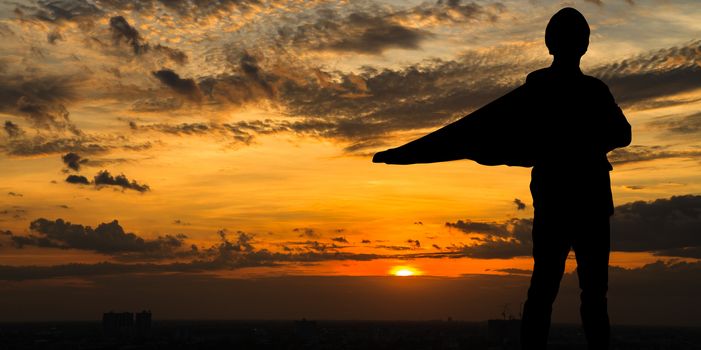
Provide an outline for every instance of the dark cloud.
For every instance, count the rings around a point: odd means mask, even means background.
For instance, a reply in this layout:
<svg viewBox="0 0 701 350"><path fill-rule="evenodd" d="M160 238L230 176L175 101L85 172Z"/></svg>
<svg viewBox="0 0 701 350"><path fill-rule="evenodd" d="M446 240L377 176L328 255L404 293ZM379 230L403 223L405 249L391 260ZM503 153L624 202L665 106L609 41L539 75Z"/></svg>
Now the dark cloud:
<svg viewBox="0 0 701 350"><path fill-rule="evenodd" d="M115 44L119 44L122 40L132 47L134 54L138 55L146 51L148 46L142 43L142 39L138 31L128 23L124 17L120 16L117 16L110 18L109 24L112 31Z"/></svg>
<svg viewBox="0 0 701 350"><path fill-rule="evenodd" d="M502 56L517 54L514 47L496 49L488 53L468 52L452 61L430 60L397 69L376 70L366 66L360 74L335 72L317 75L305 82L287 80L279 84L278 89L281 102L286 105L292 114L306 118L289 125L291 129L330 138L352 142L356 144L388 137L392 132L428 128L443 125L467 114L522 83L527 71L542 67L540 62L524 62L519 65L503 62Z"/></svg>
<svg viewBox="0 0 701 350"><path fill-rule="evenodd" d="M150 52L161 55L166 58L177 64L182 65L188 62L188 57L186 53L180 50L165 46L160 44L152 45L144 41L137 29L130 25L124 17L120 16L111 17L109 23L115 45L119 46L122 41L132 48L133 55L140 56Z"/></svg>
<svg viewBox="0 0 701 350"><path fill-rule="evenodd" d="M11 121L5 121L4 126L4 130L10 138L14 138L18 137L23 136L25 132L16 124Z"/></svg>
<svg viewBox="0 0 701 350"><path fill-rule="evenodd" d="M68 183L75 184L82 184L89 185L90 181L84 176L78 175L68 175L66 179L64 180Z"/></svg>
<svg viewBox="0 0 701 350"><path fill-rule="evenodd" d="M61 104L50 104L25 96L21 96L16 102L17 112L26 117L31 124L38 128L50 129L54 128L60 130L69 130L78 135L80 133L70 120L68 110Z"/></svg>
<svg viewBox="0 0 701 350"><path fill-rule="evenodd" d="M273 97L274 93L273 87L267 82L262 74L261 69L256 58L246 52L244 52L240 59L239 64L241 70L247 78L259 85L264 92L269 96L267 97Z"/></svg>
<svg viewBox="0 0 701 350"><path fill-rule="evenodd" d="M36 3L38 7L33 7L25 5L18 5L15 12L23 17L27 13L28 17L46 22L59 23L66 21L72 21L77 22L90 21L103 13L96 5L84 0L41 0Z"/></svg>
<svg viewBox="0 0 701 350"><path fill-rule="evenodd" d="M12 206L11 208L0 210L0 215L6 216L13 219L23 219L25 218L25 214L27 214L27 210L22 208L18 206Z"/></svg>
<svg viewBox="0 0 701 350"><path fill-rule="evenodd" d="M394 13L392 17L403 18L406 20L412 20L417 18L431 22L445 24L462 24L480 21L497 21L499 17L506 9L503 4L498 3L487 5L481 5L475 2L471 2L460 0L439 0L434 3L425 3L407 10Z"/></svg>
<svg viewBox="0 0 701 350"><path fill-rule="evenodd" d="M21 116L34 127L42 130L69 131L78 136L80 132L70 119L70 114L64 105L77 99L76 87L82 78L78 76L55 76L51 75L37 76L33 73L26 76L18 75L6 75L0 76L0 112ZM4 128L9 134L7 121Z"/></svg>
<svg viewBox="0 0 701 350"><path fill-rule="evenodd" d="M24 196L20 193L15 192L11 191L7 193L9 196L18 197L22 197Z"/></svg>
<svg viewBox="0 0 701 350"><path fill-rule="evenodd" d="M110 255L137 255L141 258L145 258L170 254L180 249L184 246L185 235L171 235L161 236L154 239L144 239L132 233L125 232L116 220L109 223L101 223L94 229L89 226L85 226L68 222L61 219L51 220L41 218L31 222L30 227L32 234L25 236L13 235L12 240L17 247L32 246L52 248L87 250Z"/></svg>
<svg viewBox="0 0 701 350"><path fill-rule="evenodd" d="M239 104L272 98L283 106L295 119L263 124L273 125L276 131L292 132L308 136L329 138L349 143L345 152L365 152L384 145L393 132L439 127L465 115L522 83L526 73L546 65L546 60L538 61L507 62L502 58L518 55L520 48L515 46L504 46L485 52L467 52L453 60L429 60L399 68L378 70L366 66L356 73L349 73L302 68L307 76L294 78L283 70L300 71L299 67L278 68L268 71L249 53L233 55L231 64L238 68L239 74L204 76L196 82L182 82L181 93L193 92L198 97L197 89L213 104ZM619 103L626 105L645 103L695 88L694 72L700 68L696 65L696 43L681 47L673 48L594 68L589 73L601 78L609 84ZM177 104L165 103L144 104L144 109L176 108ZM164 73L162 77L176 87L182 79L174 73ZM237 136L237 140L248 142L255 136L255 132ZM667 61L678 58L681 63L671 68ZM614 157L631 150L618 150L613 153ZM188 131L183 133L205 133L202 128L196 132ZM677 74L675 69L690 71ZM669 152L658 156L670 156ZM619 157L616 161L626 161Z"/></svg>
<svg viewBox="0 0 701 350"><path fill-rule="evenodd" d="M493 222L476 222L469 220L459 220L455 223L447 222L445 224L446 227L455 228L468 234L475 233L483 234L501 237L507 237L511 234L508 228L508 223L504 223L500 224Z"/></svg>
<svg viewBox="0 0 701 350"><path fill-rule="evenodd" d="M99 6L105 10L132 11L137 11L145 15L161 15L166 12L168 16L174 15L180 17L182 21L199 20L207 21L207 17L219 18L220 17L230 17L233 12L246 12L250 10L255 6L260 6L264 2L260 0L221 0L217 1L183 0L174 1L164 0L99 0Z"/></svg>
<svg viewBox="0 0 701 350"><path fill-rule="evenodd" d="M589 73L601 79L607 83L618 103L624 106L628 106L697 89L699 84L695 83L701 79L701 67L696 63L701 57L701 39L688 44L659 50L595 68Z"/></svg>
<svg viewBox="0 0 701 350"><path fill-rule="evenodd" d="M221 239L222 244L209 249L218 251L220 254L219 258L221 259L230 258L233 251L234 252L245 252L249 253L254 251L255 249L251 243L253 240L253 236L242 231L236 231L237 239L233 242L227 239L227 230L221 230L217 232Z"/></svg>
<svg viewBox="0 0 701 350"><path fill-rule="evenodd" d="M214 102L218 104L228 104L239 105L250 102L255 102L261 100L277 99L277 90L276 85L285 84L289 78L278 74L266 73L260 64L257 57L245 51L238 55L232 55L229 63L236 68L235 73L223 74L215 76L209 76L199 79L199 87L202 93L209 98L210 102ZM293 70L298 70L301 68L287 67Z"/></svg>
<svg viewBox="0 0 701 350"><path fill-rule="evenodd" d="M131 151L141 151L150 149L153 147L153 143L149 142L151 141L145 141L147 142L139 143L126 143L121 145L120 148Z"/></svg>
<svg viewBox="0 0 701 350"><path fill-rule="evenodd" d="M161 83L169 87L174 91L194 101L201 101L202 97L202 94L196 83L193 79L183 79L175 72L169 69L163 69L152 73Z"/></svg>
<svg viewBox="0 0 701 350"><path fill-rule="evenodd" d="M612 235L612 249L618 251L638 252L643 251L652 252L658 255L701 258L701 237L699 229L701 225L701 196L693 195L675 196L668 199L660 199L650 202L639 201L625 204L617 207L611 221Z"/></svg>
<svg viewBox="0 0 701 350"><path fill-rule="evenodd" d="M230 239L227 230L218 231L220 242L207 248L199 248L194 245L187 246L184 235L170 235L160 236L154 239L146 239L124 231L117 221L101 224L96 228L66 222L60 219L55 220L37 219L30 226L32 233L24 236L11 236L10 238L16 247L33 246L48 248L89 250L109 255L119 260L137 262L127 265L104 263L93 265L71 264L45 268L28 267L27 275L19 274L15 276L0 274L0 279L28 279L67 276L95 275L136 272L141 273L207 271L257 266L273 266L281 263L294 262L313 263L334 260L372 260L381 257L373 254L356 254L339 252L340 246L310 240L299 242L288 242L294 249L284 249L284 253L272 252L266 249L259 249L254 246L254 236L246 232L236 231L234 240ZM147 264L138 262L153 260L174 260L186 259L186 262L159 264Z"/></svg>
<svg viewBox="0 0 701 350"><path fill-rule="evenodd" d="M285 45L301 46L307 49L342 51L369 54L380 54L384 51L391 48L414 49L419 48L421 42L431 36L429 32L423 30L407 27L393 20L384 13L373 14L362 12L356 12L344 17L338 16L335 12L326 10L317 12L320 16L314 23L301 25L294 27L283 27L279 29L280 39Z"/></svg>
<svg viewBox="0 0 701 350"><path fill-rule="evenodd" d="M129 189L134 190L140 192L145 192L150 191L150 187L145 184L139 184L137 181L133 180L130 181L124 174L113 176L106 170L102 170L95 176L93 182L97 187L104 186L115 186L120 187L123 189Z"/></svg>
<svg viewBox="0 0 701 350"><path fill-rule="evenodd" d="M390 250L397 251L403 251L412 250L412 247L406 246L385 245L384 245L378 245L373 248Z"/></svg>
<svg viewBox="0 0 701 350"><path fill-rule="evenodd" d="M102 167L109 165L115 164L128 163L133 161L132 159L122 158L91 158L86 160L83 166ZM136 150L136 151L150 148L150 144L143 144L141 145L129 145L133 147L125 149Z"/></svg>
<svg viewBox="0 0 701 350"><path fill-rule="evenodd" d="M670 149L666 146L654 146L634 145L624 148L620 148L613 151L608 154L608 157L612 164L616 165L641 162L659 159L678 158L693 158L693 159L701 157L701 150L697 149L678 150Z"/></svg>
<svg viewBox="0 0 701 350"><path fill-rule="evenodd" d="M353 13L346 18L343 24L345 32L337 33L335 38L328 42L323 44L318 48L340 51L347 51L372 54L378 54L390 48L415 49L419 48L420 43L430 35L426 32L421 30L406 27L397 23L393 23L382 17L377 17L363 13Z"/></svg>
<svg viewBox="0 0 701 350"><path fill-rule="evenodd" d="M415 251L421 245L415 240L407 240L409 246L379 245L374 248L398 252L389 254L371 254L345 253L340 250L348 247L311 240L283 243L283 253L256 248L254 235L236 230L235 240L229 240L226 230L219 231L220 242L208 248L188 247L184 241L184 236L169 236L148 240L126 232L115 222L100 225L95 231L86 226L70 224L61 220L52 221L44 219L35 220L30 227L33 234L26 236L12 236L13 242L19 246L28 245L69 249L86 249L113 255L121 259L172 259L187 258L190 262L178 267L166 266L159 267L167 270L196 268L205 270L238 268L244 266L268 266L290 262L315 262L345 260L363 261L381 259L451 258L468 257L482 259L505 259L530 255L532 250L531 237L533 220L514 218L501 223L480 223L467 220L445 224L468 234L473 244L454 244L446 247L432 246L438 251L426 252ZM649 252L657 255L700 258L701 242L697 233L701 222L701 196L688 195L656 200L652 202L633 202L616 207L616 213L612 218L612 251ZM307 227L294 230L308 236L317 234ZM576 219L569 224L576 225ZM366 245L370 240L362 240Z"/></svg>
<svg viewBox="0 0 701 350"><path fill-rule="evenodd" d="M525 269L511 268L508 268L504 269L498 269L494 270L494 271L517 275L524 275L529 276L531 275L533 271L531 270Z"/></svg>
<svg viewBox="0 0 701 350"><path fill-rule="evenodd" d="M102 140L96 137L84 134L70 137L66 137L55 135L38 134L31 137L20 137L12 139L7 143L0 146L8 155L15 156L29 156L59 154L64 154L68 152L73 152L83 154L96 154L105 153L118 146L106 144L106 140Z"/></svg>
<svg viewBox="0 0 701 350"><path fill-rule="evenodd" d="M272 123L276 131L287 131L309 136L331 138L352 143L346 147L346 152L357 152L382 146L386 143L382 138L393 132L440 126L481 106L519 84L528 68L510 63L500 63L499 57L515 54L515 47L488 53L469 52L453 61L430 60L398 69L376 70L365 66L360 74L317 70L287 66L266 71L254 55L246 52L232 56L231 64L238 68L238 73L202 77L196 82L192 79L183 79L174 71L166 70L153 73L161 82L182 94L196 100L207 97L207 102L217 104L239 104L272 98L286 108L289 114L297 117L293 119ZM143 111L169 110L180 108L179 100L146 99L134 104L133 109ZM541 62L525 62L526 67L539 68ZM495 76L515 77L496 80ZM293 73L303 77L293 79ZM246 135L242 139L252 139ZM197 133L205 132L200 128Z"/></svg>
<svg viewBox="0 0 701 350"><path fill-rule="evenodd" d="M298 233L299 233L299 237L315 238L319 238L321 236L312 228L295 228L291 231Z"/></svg>
<svg viewBox="0 0 701 350"><path fill-rule="evenodd" d="M67 153L61 157L64 164L70 169L75 171L79 171L81 167L81 165L86 163L89 160L83 158L79 155L76 153L71 152Z"/></svg>
<svg viewBox="0 0 701 350"><path fill-rule="evenodd" d="M518 198L515 198L513 202L516 206L517 210L525 210L526 206L526 204Z"/></svg>
<svg viewBox="0 0 701 350"><path fill-rule="evenodd" d="M395 48L412 50L418 49L423 42L434 35L424 28L442 24L462 24L489 21L496 21L505 8L502 4L481 5L474 2L455 0L440 0L433 3L426 3L405 9L391 10L377 6L369 6L364 9L342 15L335 11L328 9L317 10L315 20L283 26L278 29L278 45L305 50L327 50L368 54L381 54L386 50Z"/></svg>
<svg viewBox="0 0 701 350"><path fill-rule="evenodd" d="M370 240L364 239L360 242L363 244L369 244L373 241Z"/></svg>
<svg viewBox="0 0 701 350"><path fill-rule="evenodd" d="M661 256L701 258L701 236L698 229L701 225L701 196L693 195L675 196L668 199L658 199L651 202L637 201L617 206L611 220L612 251L635 252L648 252ZM532 227L532 219L519 219L513 218L503 223L462 221L462 219L454 223L447 222L446 226L458 229L467 234L481 234L481 237L473 237L474 245L453 246L447 248L457 255L483 259L496 258L507 258L531 255L532 249L531 231ZM577 225L575 220L568 224ZM567 226L561 229L568 230Z"/></svg>
<svg viewBox="0 0 701 350"><path fill-rule="evenodd" d="M232 123L187 123L173 124L161 123L140 125L133 121L128 124L133 131L152 131L181 136L186 135L219 135L224 137L233 139L235 143L249 144L254 141L255 136L263 134L273 134L281 132L294 132L289 122L268 120L241 121Z"/></svg>
<svg viewBox="0 0 701 350"><path fill-rule="evenodd" d="M188 63L189 58L187 54L180 50L169 47L159 44L156 45L151 48L155 52L161 54L175 63L181 65Z"/></svg>
<svg viewBox="0 0 701 350"><path fill-rule="evenodd" d="M181 99L172 97L168 97L166 98L150 98L140 99L134 102L131 107L132 111L139 112L159 112L176 110L182 107L183 104Z"/></svg>
<svg viewBox="0 0 701 350"><path fill-rule="evenodd" d="M697 136L701 135L701 112L698 112L682 116L678 116L659 118L649 124L655 127L660 128L678 136L686 135L691 136Z"/></svg>
<svg viewBox="0 0 701 350"><path fill-rule="evenodd" d="M454 223L447 222L446 226L458 229L467 234L480 234L480 237L471 237L475 244L471 245L453 246L446 248L462 256L483 259L506 259L514 257L527 256L532 255L532 246L531 235L533 219L523 219L513 218L503 223L487 222L475 222L468 220L463 221L459 220Z"/></svg>
<svg viewBox="0 0 701 350"><path fill-rule="evenodd" d="M155 124L139 125L134 122L130 122L130 128L133 130L147 130L156 131L169 134L178 135L200 135L209 134L222 131L224 128L217 125L206 123L192 123L170 124Z"/></svg>
<svg viewBox="0 0 701 350"><path fill-rule="evenodd" d="M326 253L330 251L334 252L341 247L333 243L329 244L316 241L316 240L312 241L298 242L289 242L292 244L301 245L304 250L316 252L321 253Z"/></svg>
<svg viewBox="0 0 701 350"><path fill-rule="evenodd" d="M349 243L347 239L345 237L339 236L340 237L335 237L330 239L335 242L347 244Z"/></svg>
<svg viewBox="0 0 701 350"><path fill-rule="evenodd" d="M16 112L19 105L24 105L28 109L37 109L42 107L36 106L31 106L32 103L42 102L50 104L58 104L77 99L76 87L82 82L82 77L73 75L44 75L28 74L26 75L3 75L0 84L0 108L9 113ZM24 101L19 100L24 97Z"/></svg>
<svg viewBox="0 0 701 350"><path fill-rule="evenodd" d="M15 36L15 34L13 30L11 29L9 25L2 23L4 24L0 24L0 37L11 37ZM0 67L4 68L5 64L0 64Z"/></svg>
<svg viewBox="0 0 701 350"><path fill-rule="evenodd" d="M123 190L131 189L143 193L151 190L147 184L140 184L134 180L130 180L123 174L113 176L108 170L102 170L96 174L91 182L87 177L80 175L70 175L64 180L68 183L75 184L93 185L98 189L104 186L113 186L121 188Z"/></svg>
<svg viewBox="0 0 701 350"><path fill-rule="evenodd" d="M64 39L61 33L57 30L53 30L47 34L47 42L51 44L56 44L56 42L60 40L64 40Z"/></svg>
<svg viewBox="0 0 701 350"><path fill-rule="evenodd" d="M185 242L186 236L182 234L159 236L153 239L146 239L132 233L125 232L116 220L109 223L102 223L94 229L88 226L68 222L61 219L51 220L41 218L33 221L30 225L31 234L22 236L13 235L11 239L16 247L33 246L48 248L89 250L112 256L119 260L141 261L152 260L187 259L191 266L202 264L210 264L209 269L232 267L238 267L241 260L249 257L253 260L262 260L250 262L254 265L267 264L278 259L286 261L285 257L269 258L272 254L266 250L256 250L252 244L254 236L237 230L235 240L229 240L227 230L219 230L220 243L201 249L194 245L188 246Z"/></svg>
<svg viewBox="0 0 701 350"><path fill-rule="evenodd" d="M420 248L421 246L421 244L419 240L408 239L407 242L409 244L414 248Z"/></svg>

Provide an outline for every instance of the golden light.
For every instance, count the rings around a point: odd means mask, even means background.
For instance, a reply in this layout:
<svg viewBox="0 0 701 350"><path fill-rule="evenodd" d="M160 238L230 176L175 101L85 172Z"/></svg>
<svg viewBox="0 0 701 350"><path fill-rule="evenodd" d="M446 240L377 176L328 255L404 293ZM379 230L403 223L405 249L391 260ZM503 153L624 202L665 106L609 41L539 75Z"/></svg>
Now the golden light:
<svg viewBox="0 0 701 350"><path fill-rule="evenodd" d="M412 267L408 266L395 266L390 270L390 274L395 275L393 276L405 277L419 275L420 271Z"/></svg>

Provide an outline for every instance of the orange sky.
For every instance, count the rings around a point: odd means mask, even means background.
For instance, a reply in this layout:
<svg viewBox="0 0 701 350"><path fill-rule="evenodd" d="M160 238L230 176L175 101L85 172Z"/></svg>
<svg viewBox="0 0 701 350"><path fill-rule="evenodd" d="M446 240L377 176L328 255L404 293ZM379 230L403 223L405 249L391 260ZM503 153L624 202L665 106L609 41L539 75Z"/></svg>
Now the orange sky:
<svg viewBox="0 0 701 350"><path fill-rule="evenodd" d="M348 1L218 2L203 7L187 1L169 7L155 0L136 5L129 2L75 0L51 6L42 1L0 5L0 118L5 127L0 138L0 281L75 279L86 282L105 275L134 273L142 263L146 273L211 273L228 278L260 278L280 276L388 276L398 265L413 268L422 276L457 277L474 274L527 275L531 265L527 235L533 212L529 190L530 168L484 167L470 161L408 166L372 164L373 152L400 145L463 116L522 83L527 73L550 64L542 33L549 17L563 5L576 5L592 26L591 48L582 61L583 71L606 81L633 127L633 146L610 154L613 198L622 215L614 219L612 265L636 271L661 260L671 269L682 261L697 267L701 242L692 231L701 220L701 84L700 7L693 1L546 1L460 2ZM503 247L514 247L518 253L484 249L477 237ZM60 267L71 263L95 273L82 273ZM487 224L495 233L473 229L475 223ZM114 270L99 272L101 261L114 264ZM640 236L640 245L615 238ZM674 243L660 242L654 232Z"/></svg>

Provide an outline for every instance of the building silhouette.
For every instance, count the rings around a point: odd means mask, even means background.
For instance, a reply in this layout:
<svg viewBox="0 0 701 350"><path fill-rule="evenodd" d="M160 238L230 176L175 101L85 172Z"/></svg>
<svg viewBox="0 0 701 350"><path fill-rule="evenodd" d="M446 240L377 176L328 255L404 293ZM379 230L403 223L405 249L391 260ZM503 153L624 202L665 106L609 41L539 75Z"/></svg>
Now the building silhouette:
<svg viewBox="0 0 701 350"><path fill-rule="evenodd" d="M126 312L115 312L111 311L103 314L102 320L103 330L106 335L117 336L139 334L147 333L151 328L151 311L144 310L138 313Z"/></svg>
<svg viewBox="0 0 701 350"><path fill-rule="evenodd" d="M135 314L135 329L140 333L146 333L150 331L151 327L151 312L146 310L142 310L142 311Z"/></svg>

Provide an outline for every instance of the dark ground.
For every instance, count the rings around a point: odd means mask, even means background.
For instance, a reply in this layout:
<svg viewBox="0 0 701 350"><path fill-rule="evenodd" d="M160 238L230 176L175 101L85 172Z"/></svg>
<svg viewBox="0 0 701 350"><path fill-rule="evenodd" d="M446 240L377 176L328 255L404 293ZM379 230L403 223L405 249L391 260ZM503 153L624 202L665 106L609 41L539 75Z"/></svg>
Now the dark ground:
<svg viewBox="0 0 701 350"><path fill-rule="evenodd" d="M490 332L487 322L439 321L205 321L154 321L150 330L137 331L131 327L116 331L105 331L100 322L74 322L0 323L0 349L222 349L449 349L514 349L516 321L502 323L507 328ZM613 326L614 349L701 349L701 328L682 328ZM583 338L579 325L554 325L550 339L550 349L584 349Z"/></svg>

